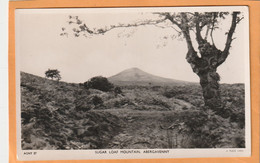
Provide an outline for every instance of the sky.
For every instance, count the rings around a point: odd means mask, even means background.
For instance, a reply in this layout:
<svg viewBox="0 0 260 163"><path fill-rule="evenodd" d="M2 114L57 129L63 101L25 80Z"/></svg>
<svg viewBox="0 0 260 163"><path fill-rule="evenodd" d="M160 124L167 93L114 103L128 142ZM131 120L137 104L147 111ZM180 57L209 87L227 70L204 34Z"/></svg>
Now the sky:
<svg viewBox="0 0 260 163"><path fill-rule="evenodd" d="M199 79L185 59L187 51L187 46L185 40L180 38L173 39L169 36L176 35L176 32L171 28L161 28L154 26L142 26L135 28L122 28L112 30L103 35L95 35L90 38L82 37L75 37L72 35L64 36L60 36L61 28L64 27L68 30L72 26L68 25L69 15L78 16L90 27L98 28L110 25L115 25L119 23L130 23L155 18L151 11L163 11L168 10L172 12L185 11L191 11L190 8L162 8L160 9L87 9L21 9L16 11L16 49L17 69L25 72L44 77L44 72L49 69L58 69L61 73L62 81L78 83L84 82L95 76L102 76L109 77L129 68L137 67L149 73L163 77L195 82L199 82ZM247 14L243 13L245 17L238 25L234 37L236 38L232 43L230 54L226 61L217 69L221 77L221 83L243 83L245 78L246 70L246 62L249 56L248 45L248 23ZM222 50L224 48L226 36L225 34L230 26L230 18L228 18L220 24L220 28L214 34L214 39L217 47ZM194 8L191 10L204 11L208 11L221 10L228 11L232 8ZM195 41L193 36L193 43Z"/></svg>

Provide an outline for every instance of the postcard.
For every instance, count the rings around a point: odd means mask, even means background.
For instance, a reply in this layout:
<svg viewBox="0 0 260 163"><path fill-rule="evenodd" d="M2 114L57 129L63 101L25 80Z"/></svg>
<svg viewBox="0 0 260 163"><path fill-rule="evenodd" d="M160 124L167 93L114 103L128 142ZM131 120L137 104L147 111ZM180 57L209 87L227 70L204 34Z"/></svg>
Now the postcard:
<svg viewBox="0 0 260 163"><path fill-rule="evenodd" d="M249 12L247 6L228 6L202 7L149 7L109 8L63 8L15 9L15 39L16 105L17 151L18 160L76 160L113 159L189 158L208 157L251 157L250 93Z"/></svg>

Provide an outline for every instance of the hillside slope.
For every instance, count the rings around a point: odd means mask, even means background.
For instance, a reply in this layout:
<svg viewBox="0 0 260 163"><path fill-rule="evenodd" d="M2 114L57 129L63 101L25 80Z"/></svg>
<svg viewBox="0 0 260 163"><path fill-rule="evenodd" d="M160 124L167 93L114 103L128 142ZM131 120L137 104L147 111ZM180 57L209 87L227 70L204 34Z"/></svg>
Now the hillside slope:
<svg viewBox="0 0 260 163"><path fill-rule="evenodd" d="M21 111L22 133L22 149L27 150L56 149L113 149L180 148L241 148L245 146L245 123L244 84L227 84L221 85L221 94L225 111L224 116L216 115L211 109L205 109L201 90L200 86L196 84L164 86L146 85L135 84L120 86L122 93L117 93L113 90L106 92L94 89L86 89L82 84L74 84L49 80L44 78L21 72Z"/></svg>
<svg viewBox="0 0 260 163"><path fill-rule="evenodd" d="M76 84L70 84L63 82L59 82L46 79L29 74L21 72L21 104L22 138L22 149L26 150L27 149L98 149L104 147L114 134L115 135L120 130L119 119L111 114L101 112L97 113L90 111L86 112L77 110L78 105L77 103L77 99L85 95L89 94L89 92L83 90ZM101 93L93 90L92 94Z"/></svg>

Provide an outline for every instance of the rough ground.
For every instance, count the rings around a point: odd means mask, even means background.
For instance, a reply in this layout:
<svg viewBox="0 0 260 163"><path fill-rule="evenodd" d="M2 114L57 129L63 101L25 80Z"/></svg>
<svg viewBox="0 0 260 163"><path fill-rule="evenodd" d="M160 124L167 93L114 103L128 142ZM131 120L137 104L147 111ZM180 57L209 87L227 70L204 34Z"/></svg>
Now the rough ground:
<svg viewBox="0 0 260 163"><path fill-rule="evenodd" d="M168 87L164 86L121 86L122 94L116 94L113 92L104 92L93 89L86 90L80 85L54 81L32 75L25 73L21 73L21 95L22 145L22 149L116 149L175 148L225 148L244 147L244 88L242 84L226 85L222 85L222 96L229 114L225 117L220 117L210 110L204 110L202 97L200 87L196 85Z"/></svg>
<svg viewBox="0 0 260 163"><path fill-rule="evenodd" d="M165 126L170 126L170 122L166 123L164 120L166 114L172 114L172 111L168 112L160 111L142 111L126 109L110 109L105 111L107 111L114 115L118 116L120 118L125 120L126 122L121 132L113 138L111 142L109 143L108 148L123 149L137 149L144 148L142 149L149 148L151 149L156 148L169 148L167 137L167 127Z"/></svg>

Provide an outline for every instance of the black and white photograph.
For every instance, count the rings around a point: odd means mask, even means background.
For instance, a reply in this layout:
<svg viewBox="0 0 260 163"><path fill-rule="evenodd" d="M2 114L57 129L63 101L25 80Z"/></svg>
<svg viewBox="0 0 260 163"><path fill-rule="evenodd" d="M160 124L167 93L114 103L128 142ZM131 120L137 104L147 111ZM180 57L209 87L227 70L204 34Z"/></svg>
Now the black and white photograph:
<svg viewBox="0 0 260 163"><path fill-rule="evenodd" d="M250 125L250 114L249 25L248 8L243 6L230 6L228 7L180 7L104 8L19 9L15 12L17 104L17 150L19 159L24 160L77 159L169 158L206 157L249 157L251 152Z"/></svg>

